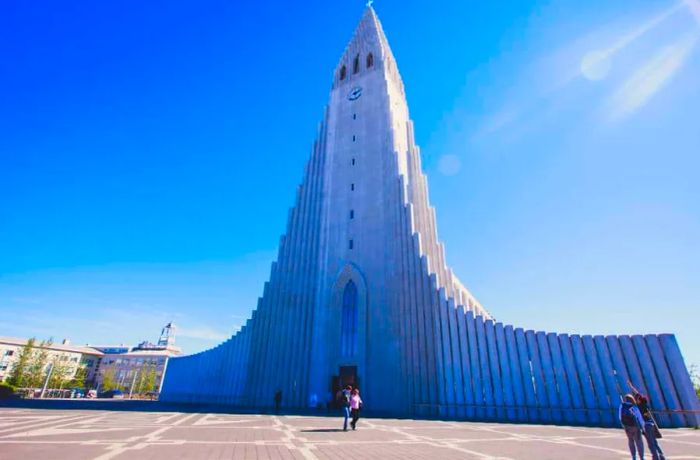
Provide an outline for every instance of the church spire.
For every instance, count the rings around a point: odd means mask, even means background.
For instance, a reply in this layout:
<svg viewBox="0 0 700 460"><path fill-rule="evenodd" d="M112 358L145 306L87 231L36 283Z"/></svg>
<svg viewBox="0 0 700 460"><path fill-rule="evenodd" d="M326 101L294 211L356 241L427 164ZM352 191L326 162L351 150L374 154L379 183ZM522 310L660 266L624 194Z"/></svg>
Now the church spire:
<svg viewBox="0 0 700 460"><path fill-rule="evenodd" d="M353 76L360 74L365 70L371 70L382 67L389 73L394 75L400 80L393 55L379 19L369 0L364 12L336 68L334 78L334 88L354 79Z"/></svg>

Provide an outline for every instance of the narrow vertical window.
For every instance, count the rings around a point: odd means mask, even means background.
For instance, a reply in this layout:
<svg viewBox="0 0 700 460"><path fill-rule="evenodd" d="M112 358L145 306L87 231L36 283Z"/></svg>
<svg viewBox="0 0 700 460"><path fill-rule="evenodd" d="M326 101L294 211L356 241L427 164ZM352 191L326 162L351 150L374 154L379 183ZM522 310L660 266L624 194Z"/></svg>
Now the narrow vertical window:
<svg viewBox="0 0 700 460"><path fill-rule="evenodd" d="M356 137L354 134L352 137L352 141L355 142L356 141Z"/></svg>
<svg viewBox="0 0 700 460"><path fill-rule="evenodd" d="M339 78L341 81L345 79L347 70L345 65L343 65L340 70Z"/></svg>
<svg viewBox="0 0 700 460"><path fill-rule="evenodd" d="M351 183L351 191L354 191L355 189L355 184L353 183Z"/></svg>
<svg viewBox="0 0 700 460"><path fill-rule="evenodd" d="M351 238L349 241L348 247L352 250L354 247L354 242Z"/></svg>
<svg viewBox="0 0 700 460"><path fill-rule="evenodd" d="M367 55L366 62L366 66L367 68L371 68L372 67L374 62L373 55L374 54L370 53Z"/></svg>
<svg viewBox="0 0 700 460"><path fill-rule="evenodd" d="M356 114L353 114L353 120L357 119L356 118Z"/></svg>
<svg viewBox="0 0 700 460"><path fill-rule="evenodd" d="M359 72L360 65L359 64L359 55L357 55L354 60L353 65L353 73L355 74Z"/></svg>
<svg viewBox="0 0 700 460"><path fill-rule="evenodd" d="M354 166L355 164L355 158L352 158L351 161L351 165Z"/></svg>
<svg viewBox="0 0 700 460"><path fill-rule="evenodd" d="M354 219L354 210L350 210L350 219Z"/></svg>
<svg viewBox="0 0 700 460"><path fill-rule="evenodd" d="M356 353L357 346L358 318L359 315L357 301L357 287L351 279L346 285L343 292L343 298L341 320L341 355L345 357L352 356Z"/></svg>

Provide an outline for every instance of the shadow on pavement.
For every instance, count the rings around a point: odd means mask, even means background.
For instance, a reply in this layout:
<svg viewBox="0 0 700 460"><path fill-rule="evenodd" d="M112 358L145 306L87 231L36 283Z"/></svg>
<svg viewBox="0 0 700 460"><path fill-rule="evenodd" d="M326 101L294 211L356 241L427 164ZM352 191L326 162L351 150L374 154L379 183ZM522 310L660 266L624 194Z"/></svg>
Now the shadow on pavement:
<svg viewBox="0 0 700 460"><path fill-rule="evenodd" d="M341 432L345 430L341 429L303 429L305 430L300 430L300 432L320 432L318 433L327 432Z"/></svg>

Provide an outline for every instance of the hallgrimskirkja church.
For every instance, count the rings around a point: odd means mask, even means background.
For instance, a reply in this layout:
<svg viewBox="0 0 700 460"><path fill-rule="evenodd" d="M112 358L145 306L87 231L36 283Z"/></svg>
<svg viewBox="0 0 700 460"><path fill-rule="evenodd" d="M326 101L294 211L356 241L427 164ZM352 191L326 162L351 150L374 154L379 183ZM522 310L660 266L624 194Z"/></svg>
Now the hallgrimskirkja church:
<svg viewBox="0 0 700 460"><path fill-rule="evenodd" d="M365 404L375 415L610 426L615 425L620 397L629 391L628 381L651 395L661 426L698 426L700 407L675 337L671 334L603 336L578 335L526 330L497 322L447 266L444 246L438 239L435 210L429 203L428 189L398 66L374 9L368 5L334 72L330 95L278 253L255 310L240 331L214 349L169 360L160 398L167 402L225 405L264 410L273 406L275 392L283 390L282 409L303 411L324 406L346 383L360 387Z"/></svg>

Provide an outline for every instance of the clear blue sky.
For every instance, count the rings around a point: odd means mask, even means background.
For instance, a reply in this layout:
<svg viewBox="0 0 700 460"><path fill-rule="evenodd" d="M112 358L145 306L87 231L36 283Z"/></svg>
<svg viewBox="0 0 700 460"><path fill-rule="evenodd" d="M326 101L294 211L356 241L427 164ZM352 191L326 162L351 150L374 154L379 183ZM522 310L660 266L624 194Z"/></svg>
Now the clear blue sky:
<svg viewBox="0 0 700 460"><path fill-rule="evenodd" d="M77 343L129 343L156 338L163 323L172 319L179 325L179 342L188 353L212 346L232 333L248 316L262 290L329 91L332 72L363 11L363 2L157 2L6 2L0 21L0 335L70 338ZM439 2L380 0L374 2L401 70L438 217L438 229L455 272L499 320L530 328L585 333L677 332L686 360L700 364L700 338L697 333L700 285L700 2L646 1Z"/></svg>

